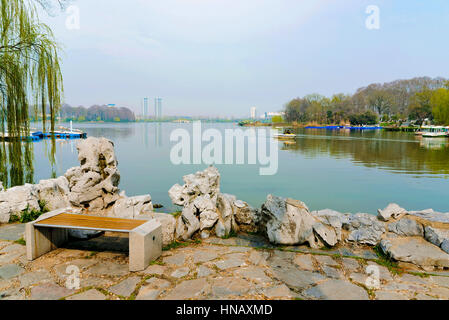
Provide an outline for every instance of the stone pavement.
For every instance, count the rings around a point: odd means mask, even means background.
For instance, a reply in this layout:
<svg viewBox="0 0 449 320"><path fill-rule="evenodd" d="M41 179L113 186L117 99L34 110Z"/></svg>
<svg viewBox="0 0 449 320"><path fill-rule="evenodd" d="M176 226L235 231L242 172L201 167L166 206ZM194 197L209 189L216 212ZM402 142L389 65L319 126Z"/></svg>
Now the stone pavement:
<svg viewBox="0 0 449 320"><path fill-rule="evenodd" d="M414 269L409 265L401 265L394 269L386 260L379 258L371 248L348 246L324 250L311 249L305 246L275 247L265 242L261 237L249 235L226 239L215 238L183 244L173 245L172 249L164 251L162 257L142 272L129 273L128 269L127 238L123 235L109 233L87 241L72 241L64 248L60 248L31 262L26 261L25 246L13 241L21 238L24 227L20 225L2 225L0 229L0 299L16 299L51 300L58 299L77 300L134 299L143 300L166 299L342 299L381 299L391 300L414 299L420 300L437 299L449 299L449 272L444 270L428 273ZM79 271L80 289L67 289L67 283L73 284L73 277L67 268L75 266ZM378 287L372 288L367 269L371 270L374 265L379 275Z"/></svg>

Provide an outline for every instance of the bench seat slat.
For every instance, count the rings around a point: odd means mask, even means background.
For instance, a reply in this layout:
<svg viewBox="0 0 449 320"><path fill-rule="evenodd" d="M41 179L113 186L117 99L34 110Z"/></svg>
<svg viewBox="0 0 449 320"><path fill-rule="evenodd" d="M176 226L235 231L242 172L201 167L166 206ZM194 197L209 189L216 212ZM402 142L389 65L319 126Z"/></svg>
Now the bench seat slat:
<svg viewBox="0 0 449 320"><path fill-rule="evenodd" d="M68 228L77 229L104 231L129 232L139 226L147 222L146 220L139 220L104 217L74 214L69 214L63 213L35 223L36 228L37 227Z"/></svg>

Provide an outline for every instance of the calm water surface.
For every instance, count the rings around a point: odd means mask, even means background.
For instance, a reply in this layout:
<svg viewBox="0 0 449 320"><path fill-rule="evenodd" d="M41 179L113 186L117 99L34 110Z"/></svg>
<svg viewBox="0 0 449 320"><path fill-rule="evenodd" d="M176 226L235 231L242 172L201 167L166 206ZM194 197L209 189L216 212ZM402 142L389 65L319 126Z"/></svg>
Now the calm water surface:
<svg viewBox="0 0 449 320"><path fill-rule="evenodd" d="M302 200L313 210L329 208L344 212L363 212L374 213L391 202L396 202L408 209L422 209L431 208L445 212L449 211L449 138L423 139L412 134L378 131L354 132L298 129L299 137L295 144L279 143L279 168L277 174L272 176L259 176L259 165L217 165L221 175L221 191L233 194L259 208L269 193ZM164 211L175 210L166 192L174 183L182 183L182 176L203 169L208 165L173 165L170 160L170 150L174 144L169 139L171 131L181 127L191 132L192 124L157 123L132 123L128 124L75 124L76 128L86 131L88 136L105 137L114 141L121 174L120 189L125 190L128 196L150 193L154 202L165 205ZM67 169L78 165L76 146L77 140L62 141L58 139L55 169L57 176L64 174ZM52 170L47 155L50 149L49 140L34 143L35 161L35 181L50 178ZM238 128L233 124L210 123L202 125L203 129L216 128L222 132L226 129Z"/></svg>

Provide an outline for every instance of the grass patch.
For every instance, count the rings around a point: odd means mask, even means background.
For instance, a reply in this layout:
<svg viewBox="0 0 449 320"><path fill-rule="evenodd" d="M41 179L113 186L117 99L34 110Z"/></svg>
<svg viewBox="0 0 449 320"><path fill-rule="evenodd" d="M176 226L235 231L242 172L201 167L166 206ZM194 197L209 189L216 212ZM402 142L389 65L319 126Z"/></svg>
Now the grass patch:
<svg viewBox="0 0 449 320"><path fill-rule="evenodd" d="M409 271L408 273L412 275L418 276L422 278L428 278L432 275L431 274L419 272L413 272Z"/></svg>
<svg viewBox="0 0 449 320"><path fill-rule="evenodd" d="M166 251L182 247L185 247L189 245L189 243L184 242L180 242L175 240L171 243L163 248L163 249L161 250Z"/></svg>
<svg viewBox="0 0 449 320"><path fill-rule="evenodd" d="M230 233L224 236L220 238L224 239L228 239L234 237L238 236L237 235L237 233L233 230L232 230L229 232Z"/></svg>
<svg viewBox="0 0 449 320"><path fill-rule="evenodd" d="M87 256L86 254L85 259L90 259L97 255L99 253L95 251L90 252Z"/></svg>
<svg viewBox="0 0 449 320"><path fill-rule="evenodd" d="M48 208L46 206L46 202L42 200L38 201L39 206L39 210L35 209L30 209L28 205L25 210L22 211L20 215L15 214L11 214L9 222L12 223L20 222L21 223L26 223L31 222L37 219L43 214L49 212Z"/></svg>
<svg viewBox="0 0 449 320"><path fill-rule="evenodd" d="M398 262L393 261L389 256L384 253L380 246L381 245L376 245L373 249L376 254L378 258L375 262L387 268L391 273L395 275L399 275L403 273L403 270L400 269L397 263Z"/></svg>
<svg viewBox="0 0 449 320"><path fill-rule="evenodd" d="M182 211L176 211L169 214L176 218L180 216L182 213Z"/></svg>
<svg viewBox="0 0 449 320"><path fill-rule="evenodd" d="M15 241L14 242L14 243L25 246L26 244L26 242L23 237Z"/></svg>

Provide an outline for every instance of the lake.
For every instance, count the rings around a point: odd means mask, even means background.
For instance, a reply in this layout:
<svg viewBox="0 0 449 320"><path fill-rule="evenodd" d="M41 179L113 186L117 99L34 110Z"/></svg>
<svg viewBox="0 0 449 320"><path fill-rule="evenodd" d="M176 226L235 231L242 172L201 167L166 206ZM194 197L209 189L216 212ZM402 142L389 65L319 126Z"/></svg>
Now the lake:
<svg viewBox="0 0 449 320"><path fill-rule="evenodd" d="M445 212L449 211L449 138L421 138L408 133L377 131L358 132L297 129L299 136L294 144L279 142L278 165L277 175L259 176L259 165L216 165L221 174L221 192L232 194L256 207L260 207L268 193L303 200L312 210L329 208L344 212L366 212L375 214L378 208L384 208L389 202L395 202L407 209L414 210L430 208ZM106 123L92 124L76 123L73 127L86 131L88 136L105 137L114 142L121 175L120 189L125 190L128 196L151 193L154 203L164 204L162 211L178 210L171 203L167 192L174 183L182 183L182 176L206 168L207 164L197 165L173 165L170 160L170 150L177 143L169 141L171 132L179 127L192 131L192 124L158 123ZM58 176L64 174L67 169L78 165L76 145L78 140L57 140L56 161L54 168ZM35 181L49 178L52 171L48 157L50 142L46 140L34 143L34 167ZM236 129L237 125L226 123L202 123L203 130L216 127L221 133L226 129ZM271 130L265 127L260 130Z"/></svg>

